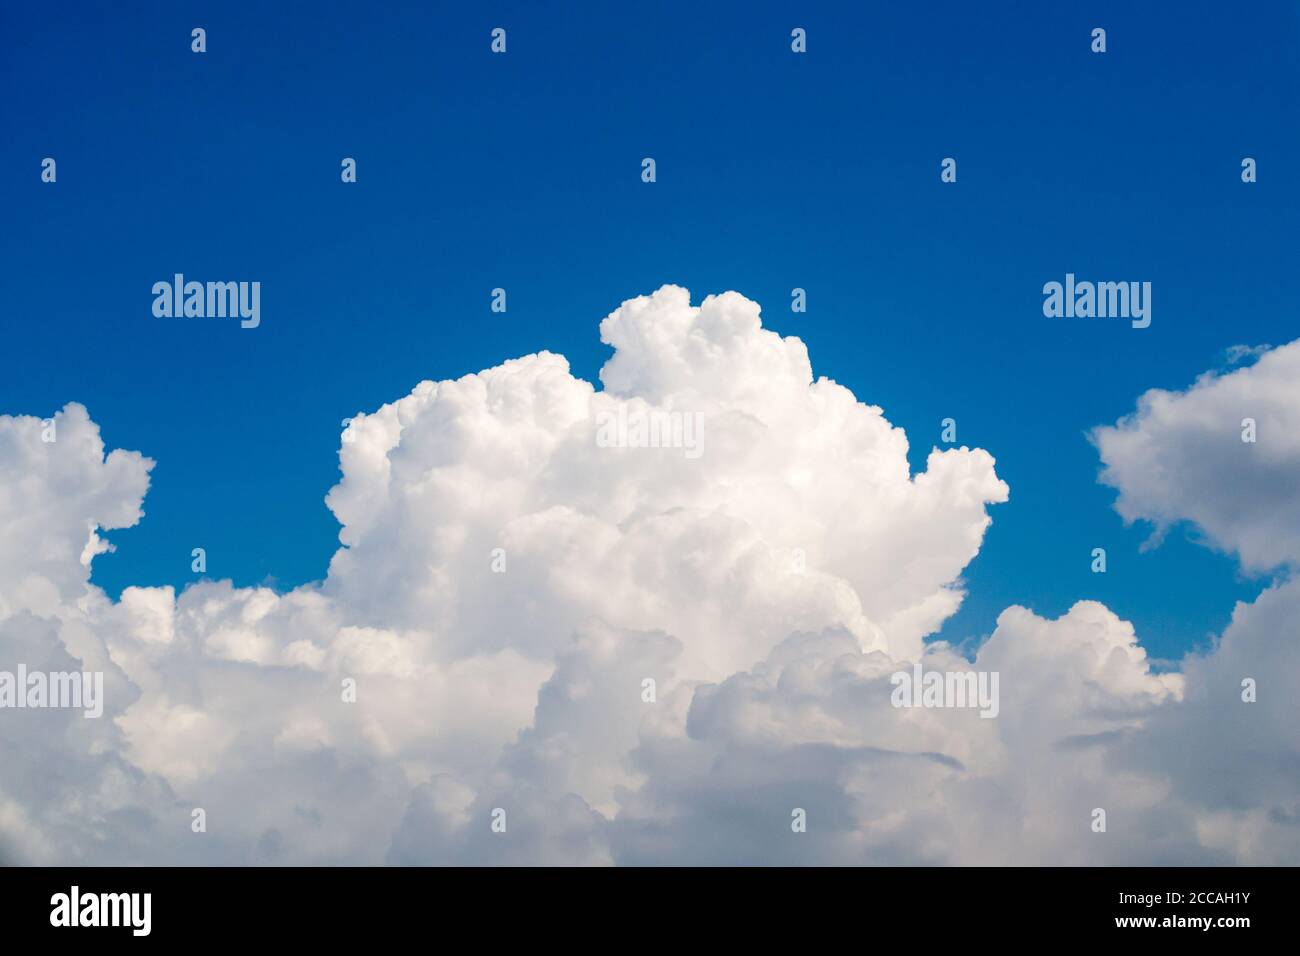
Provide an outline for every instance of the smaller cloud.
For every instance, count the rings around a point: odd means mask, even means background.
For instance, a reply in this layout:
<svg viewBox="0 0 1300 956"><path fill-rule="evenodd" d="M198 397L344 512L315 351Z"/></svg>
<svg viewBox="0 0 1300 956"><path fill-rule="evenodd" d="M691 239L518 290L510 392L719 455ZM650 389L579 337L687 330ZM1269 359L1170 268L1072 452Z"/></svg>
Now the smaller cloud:
<svg viewBox="0 0 1300 956"><path fill-rule="evenodd" d="M1277 348L1236 353L1259 355L1255 363L1223 374L1207 372L1185 391L1150 390L1139 398L1136 410L1112 426L1098 427L1090 434L1104 464L1100 480L1120 491L1115 507L1126 522L1149 521L1155 526L1156 541L1170 527L1184 521L1196 526L1208 544L1236 555L1246 571L1263 572L1300 565L1300 400L1300 340Z"/></svg>
<svg viewBox="0 0 1300 956"><path fill-rule="evenodd" d="M1266 345L1251 346L1240 344L1228 347L1225 351L1225 360L1228 365L1235 365L1253 361L1271 349L1272 345Z"/></svg>

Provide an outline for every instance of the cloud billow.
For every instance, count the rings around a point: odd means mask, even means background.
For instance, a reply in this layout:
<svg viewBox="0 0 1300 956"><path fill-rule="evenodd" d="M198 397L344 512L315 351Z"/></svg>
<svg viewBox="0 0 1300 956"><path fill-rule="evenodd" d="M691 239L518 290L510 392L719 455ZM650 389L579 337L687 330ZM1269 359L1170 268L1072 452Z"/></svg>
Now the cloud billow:
<svg viewBox="0 0 1300 956"><path fill-rule="evenodd" d="M613 352L596 387L573 376L564 358L543 351L453 381L423 382L404 397L353 420L340 446L341 479L326 498L342 529L326 580L282 594L207 580L184 588L127 588L115 603L89 582L89 560L104 547L96 532L137 522L152 462L132 452L105 453L96 426L77 404L60 412L58 442L42 444L38 419L0 417L0 660L55 654L107 673L105 719L69 734L67 714L29 715L21 728L0 711L0 744L33 756L0 779L0 850L24 863L555 863L765 863L1258 862L1293 850L1282 770L1261 771L1257 796L1230 787L1204 792L1200 775L1223 768L1214 753L1171 761L1166 752L1226 704L1274 603L1296 602L1284 586L1238 614L1218 650L1174 674L1154 674L1131 626L1097 603L1083 601L1054 622L1013 606L971 663L942 643L924 643L961 604L961 571L977 553L993 506L1009 496L989 453L976 449L931 450L923 473L910 473L905 434L836 382L815 378L803 343L761 328L758 305L731 291L692 306L686 290L671 286L624 303L599 328ZM1001 673L1000 714L890 706L890 674L919 660L930 670L981 668ZM598 421L700 420L699 447L597 442ZM1252 712L1261 751L1279 768L1296 747L1275 702ZM1282 672L1297 674L1293 641L1273 650ZM1108 807L1108 833L1089 831L1092 808ZM191 831L193 808L205 809L207 832ZM806 812L806 833L791 829L795 809ZM1247 545L1262 560L1284 552Z"/></svg>

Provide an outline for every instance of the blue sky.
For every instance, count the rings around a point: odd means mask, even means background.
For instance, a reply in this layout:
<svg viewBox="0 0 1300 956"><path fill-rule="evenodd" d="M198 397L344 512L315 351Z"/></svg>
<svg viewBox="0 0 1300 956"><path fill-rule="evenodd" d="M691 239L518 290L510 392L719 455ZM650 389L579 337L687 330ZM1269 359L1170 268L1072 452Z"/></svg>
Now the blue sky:
<svg viewBox="0 0 1300 956"><path fill-rule="evenodd" d="M1224 626L1234 603L1263 586L1178 531L1143 553L1149 527L1123 528L1085 431L1125 414L1147 387L1183 388L1233 346L1294 339L1297 187L1287 165L1300 153L1296 80L1298 7L1282 2L1244 5L1002 4L839 6L817 4L573 5L563 16L536 4L394 5L276 4L238 12L213 3L6 8L0 15L5 136L0 147L0 258L5 340L0 412L48 415L71 399L86 404L110 447L137 449L158 461L140 526L109 535L119 550L96 560L93 579L114 594L126 584L188 584L192 547L206 548L211 576L286 588L323 577L339 528L322 499L336 479L340 419L405 395L419 380L457 377L542 348L562 353L589 380L607 357L596 323L623 300L673 281L701 296L734 288L763 305L766 325L807 342L815 373L836 379L907 431L917 468L952 416L961 442L990 450L1011 490L967 575L969 598L941 636L976 641L1013 602L1053 617L1088 596L1130 619L1154 656L1175 658ZM262 282L262 327L153 318L150 286L173 275ZM1043 318L1041 285L1066 274L1153 283L1153 325ZM506 27L510 53L491 56L488 32ZM359 182L339 183L341 157L358 159ZM1108 574L1089 573L1091 548L1108 549ZM939 160L957 158L958 183L939 183ZM508 314L489 312L490 289L508 289ZM789 52L793 26L808 30L808 55ZM39 182L42 157L58 159L58 184ZM1259 160L1259 183L1239 181L1243 156ZM1093 26L1108 29L1108 53L1088 51ZM793 286L808 289L808 313L789 312ZM207 29L208 53L190 53L192 27ZM658 183L639 181L643 156L657 159Z"/></svg>

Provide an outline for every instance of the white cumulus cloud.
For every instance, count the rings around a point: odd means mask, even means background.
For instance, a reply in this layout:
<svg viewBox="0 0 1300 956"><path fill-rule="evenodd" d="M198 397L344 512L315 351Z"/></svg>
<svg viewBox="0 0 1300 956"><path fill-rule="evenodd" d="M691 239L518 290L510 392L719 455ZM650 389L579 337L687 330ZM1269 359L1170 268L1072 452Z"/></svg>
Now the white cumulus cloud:
<svg viewBox="0 0 1300 956"><path fill-rule="evenodd" d="M354 419L339 448L342 477L326 498L342 529L324 581L284 593L201 581L177 593L172 588L127 588L116 602L88 582L100 532L139 521L151 463L135 453L105 453L96 427L79 405L58 415L57 442L44 442L39 419L0 416L0 665L105 672L105 717L89 721L73 710L0 710L0 859L27 863L936 863L1246 861L1280 853L1300 817L1292 785L1296 739L1277 696L1236 705L1240 671L1270 667L1268 694L1290 693L1298 672L1294 639L1260 660L1262 635L1297 604L1288 585L1241 609L1219 646L1178 673L1153 672L1131 626L1092 601L1053 621L1010 607L972 663L945 645L924 642L955 611L963 597L961 575L989 526L988 507L1008 498L989 453L976 449L931 450L924 471L912 474L906 436L844 387L814 376L804 344L761 328L758 305L733 292L692 305L686 290L670 286L623 303L599 327L613 349L599 388L574 377L561 356L540 352L453 381L419 383L407 396ZM1000 675L1000 709L994 720L975 712L892 706L890 675L918 661L931 670L996 670ZM608 420L696 417L695 447L610 447L598 439ZM1251 787L1204 787L1207 776L1233 766L1214 708L1254 707ZM1104 434L1103 455L1111 470L1164 440L1143 416ZM1132 505L1134 515L1202 522L1195 487L1173 489L1173 503ZM1107 834L1089 828L1093 807L1110 814ZM1276 395L1269 425L1293 412ZM806 834L791 831L792 811L803 809ZM206 833L191 828L196 808L206 815ZM1160 502L1156 487L1129 499ZM1151 436L1110 455L1136 432Z"/></svg>
<svg viewBox="0 0 1300 956"><path fill-rule="evenodd" d="M1254 364L1224 374L1206 373L1187 391L1150 390L1139 399L1135 412L1114 425L1095 429L1092 436L1105 466L1101 479L1119 491L1117 509L1127 521L1147 520L1161 533L1178 522L1191 522L1214 545L1237 556L1246 570L1263 571L1300 565L1300 345L1298 341L1262 353Z"/></svg>

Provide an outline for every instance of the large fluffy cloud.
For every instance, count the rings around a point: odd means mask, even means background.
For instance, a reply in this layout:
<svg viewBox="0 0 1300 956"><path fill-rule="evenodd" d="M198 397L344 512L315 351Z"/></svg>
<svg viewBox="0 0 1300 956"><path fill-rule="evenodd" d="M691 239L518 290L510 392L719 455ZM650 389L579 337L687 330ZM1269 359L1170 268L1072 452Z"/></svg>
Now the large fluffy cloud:
<svg viewBox="0 0 1300 956"><path fill-rule="evenodd" d="M1140 774L1116 772L1108 758L1112 742L1140 728L1151 713L1182 695L1179 676L1152 674L1130 626L1096 603L1080 602L1058 621L1046 621L1019 607L1008 609L972 664L938 644L921 661L924 670L998 672L1001 708L994 720L973 710L893 707L890 677L901 665L880 652L864 653L842 632L794 635L754 669L682 696L673 722L645 731L635 757L650 781L629 799L615 827L620 858L630 862L933 863L973 864L1141 861L1151 848L1149 820L1160 813L1169 793ZM1108 810L1109 830L1098 835L1089 828L1094 807ZM789 823L795 807L807 813L808 834L794 834Z"/></svg>
<svg viewBox="0 0 1300 956"><path fill-rule="evenodd" d="M613 353L596 389L545 352L453 381L420 383L408 396L353 420L340 445L341 479L328 496L342 540L324 582L285 593L207 581L184 588L127 588L116 603L89 584L89 562L104 546L96 532L138 521L151 462L104 448L84 409L71 404L57 416L57 442L44 442L39 420L0 417L0 665L104 671L108 704L100 721L57 710L0 711L0 856L24 862L187 863L1143 862L1250 859L1288 845L1271 833L1300 814L1285 798L1297 747L1278 697L1250 706L1258 753L1254 788L1200 789L1199 775L1230 760L1217 750L1174 760L1169 753L1227 702L1264 629L1285 610L1242 609L1219 650L1176 674L1153 673L1130 625L1089 601L1054 622L1011 607L972 664L944 645L923 643L960 604L962 574L1006 490L988 453L964 448L930 452L924 473L910 474L905 435L835 382L814 378L804 345L762 329L757 305L732 292L691 305L686 290L670 287L625 303L600 324ZM893 707L890 675L920 659L926 669L998 671L1000 713ZM602 439L603 426L655 420L698 425L660 448ZM1273 671L1297 675L1294 641L1274 648ZM1088 828L1095 807L1110 814L1106 835ZM791 831L794 809L807 813L807 833ZM191 830L194 809L206 811L206 833ZM1288 589L1269 599L1295 606Z"/></svg>
<svg viewBox="0 0 1300 956"><path fill-rule="evenodd" d="M617 627L665 630L683 641L700 668L719 677L752 663L794 629L844 625L864 644L912 655L960 602L959 573L977 551L988 520L984 506L1007 497L987 452L963 448L931 453L925 473L909 475L906 437L880 413L828 379L814 380L803 343L762 329L757 305L732 292L691 307L686 289L667 288L628 302L601 323L602 339L617 350L602 372L603 392L572 376L564 359L544 352L451 382L423 383L404 399L354 420L342 450L343 479L327 499L344 528L324 591L370 624L433 630L444 654L506 645L548 660L592 616ZM597 441L601 416L618 417L699 416L703 423L696 455L679 448L603 447ZM505 549L508 574L493 576L488 555L496 546Z"/></svg>

